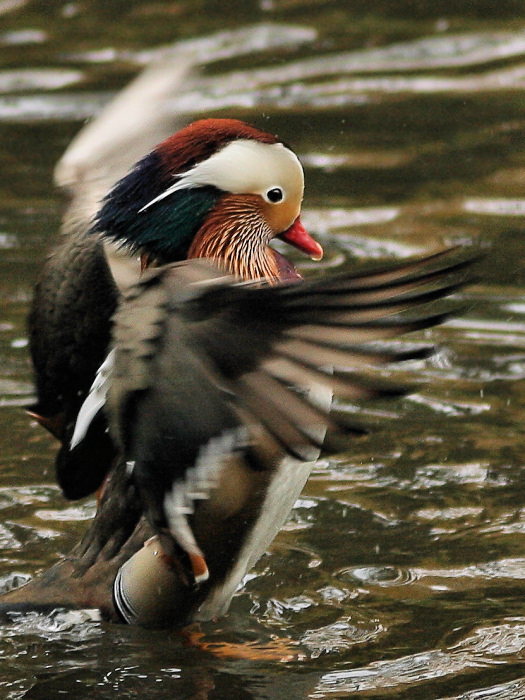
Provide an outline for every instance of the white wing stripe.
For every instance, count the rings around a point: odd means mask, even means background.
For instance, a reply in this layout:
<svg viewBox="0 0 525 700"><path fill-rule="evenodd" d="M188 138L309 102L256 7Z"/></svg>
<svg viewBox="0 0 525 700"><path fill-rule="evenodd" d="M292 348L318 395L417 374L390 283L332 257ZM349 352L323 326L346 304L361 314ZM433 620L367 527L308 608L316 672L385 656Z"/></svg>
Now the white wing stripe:
<svg viewBox="0 0 525 700"><path fill-rule="evenodd" d="M109 385L109 380L114 366L115 350L111 350L106 359L99 369L91 387L89 393L81 407L76 420L75 427L70 445L70 450L77 446L85 437L91 423L106 402Z"/></svg>
<svg viewBox="0 0 525 700"><path fill-rule="evenodd" d="M202 556L202 552L198 546L186 516L194 514L194 501L208 499L212 490L216 488L220 474L225 462L232 453L245 443L246 435L243 429L239 428L227 431L211 440L200 448L194 467L187 470L184 480L174 482L171 491L166 492L164 499L164 510L172 536L185 551Z"/></svg>

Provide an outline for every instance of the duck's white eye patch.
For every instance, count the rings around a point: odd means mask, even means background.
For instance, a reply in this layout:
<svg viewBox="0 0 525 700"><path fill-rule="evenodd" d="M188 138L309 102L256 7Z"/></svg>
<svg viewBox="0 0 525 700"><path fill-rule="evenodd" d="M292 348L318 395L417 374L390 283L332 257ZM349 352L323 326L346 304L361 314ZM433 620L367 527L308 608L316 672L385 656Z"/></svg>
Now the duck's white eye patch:
<svg viewBox="0 0 525 700"><path fill-rule="evenodd" d="M304 178L302 167L296 155L281 143L268 144L246 139L238 139L229 143L207 159L198 163L186 172L173 174L177 177L177 181L141 208L140 213L152 205L177 191L197 187L212 186L222 191L237 194L257 194L263 197L267 202L276 203L280 201L295 199L300 202L303 194ZM276 186L276 182L281 183L285 186Z"/></svg>
<svg viewBox="0 0 525 700"><path fill-rule="evenodd" d="M279 187L273 187L265 193L264 198L270 203L277 203L282 202L284 198L284 194L283 190Z"/></svg>

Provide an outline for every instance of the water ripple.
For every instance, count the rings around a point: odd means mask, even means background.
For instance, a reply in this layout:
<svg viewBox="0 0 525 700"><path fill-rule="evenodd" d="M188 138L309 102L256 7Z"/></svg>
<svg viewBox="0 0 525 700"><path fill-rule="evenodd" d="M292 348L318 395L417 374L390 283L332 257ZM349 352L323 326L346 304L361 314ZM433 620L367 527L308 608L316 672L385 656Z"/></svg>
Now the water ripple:
<svg viewBox="0 0 525 700"><path fill-rule="evenodd" d="M342 74L424 70L481 66L488 63L525 55L525 33L504 33L434 36L379 48L306 58L275 67L271 66L202 78L195 81L195 88L180 95L169 108L177 114L195 114L230 108L266 108L289 109L293 107L337 108L369 104L372 96L447 92L462 93L525 88L525 66L506 68L480 75L446 77L433 75L419 76L387 76L375 78L346 78ZM100 63L122 60L145 64L156 58L173 55L175 51L192 54L198 62L206 64L251 53L260 53L274 48L289 48L310 43L315 39L316 32L313 28L283 25L263 24L178 43L174 46L142 52L120 51L112 48L68 56L69 60ZM84 119L97 113L108 98L103 94L48 97L27 95L17 100L0 99L0 120L12 121ZM12 71L4 73L4 90L54 89L78 82L83 78L81 72L48 69L40 71ZM337 80L327 81L326 76L338 75ZM2 77L0 73L0 91L2 87Z"/></svg>
<svg viewBox="0 0 525 700"><path fill-rule="evenodd" d="M18 588L26 583L31 579L31 575L20 573L14 572L4 576L0 576L0 591L2 594Z"/></svg>
<svg viewBox="0 0 525 700"><path fill-rule="evenodd" d="M336 653L341 653L360 644L368 643L376 639L385 632L385 628L377 621L371 621L366 625L353 622L349 619L341 619L333 623L316 629L306 631L299 640L301 644L309 650L311 658L317 658L323 654Z"/></svg>
<svg viewBox="0 0 525 700"><path fill-rule="evenodd" d="M435 412L451 416L475 416L491 410L491 404L481 400L477 401L467 402L463 401L459 402L445 401L436 399L429 396L419 395L413 395L406 398L412 403L420 405L431 409Z"/></svg>
<svg viewBox="0 0 525 700"><path fill-rule="evenodd" d="M318 34L315 28L286 24L261 23L236 30L221 31L207 36L185 40L173 45L138 51L109 48L79 53L71 53L67 55L68 60L96 63L104 63L118 61L134 62L139 65L146 65L156 60L168 58L175 51L191 54L199 62L205 64L249 54L268 51L274 49L295 48L303 44L314 42Z"/></svg>
<svg viewBox="0 0 525 700"><path fill-rule="evenodd" d="M94 502L90 502L79 506L73 506L61 509L53 509L39 510L35 512L35 516L42 520L49 521L78 521L91 520L95 514L96 506Z"/></svg>
<svg viewBox="0 0 525 700"><path fill-rule="evenodd" d="M465 692L458 695L450 696L443 698L439 700L522 700L525 696L525 678L521 678L510 682L485 688Z"/></svg>
<svg viewBox="0 0 525 700"><path fill-rule="evenodd" d="M18 46L45 43L49 37L45 31L34 29L22 29L3 33L0 36L0 43L9 46Z"/></svg>
<svg viewBox="0 0 525 700"><path fill-rule="evenodd" d="M450 483L461 484L471 484L481 488L486 484L490 465L480 462L470 462L472 463L458 464L453 467L442 465L426 465L417 469L410 486L412 491L425 490L432 488L443 486Z"/></svg>
<svg viewBox="0 0 525 700"><path fill-rule="evenodd" d="M276 68L266 68L253 71L240 71L229 75L228 79L232 89L239 88L244 89L247 84L266 85L277 82L296 82L321 76L336 75L347 73L367 73L423 70L481 66L496 61L525 56L525 32L487 32L487 33L425 37L417 40L393 44L381 47L334 54L291 62Z"/></svg>
<svg viewBox="0 0 525 700"><path fill-rule="evenodd" d="M489 586L495 581L523 581L525 569L525 558L509 558L454 568L427 568L417 567L405 568L385 565L377 566L357 566L345 568L335 572L334 577L345 584L369 588L374 587L385 589L394 589L401 586L411 586L410 599L424 598L452 590L456 592L482 588ZM387 597L405 597L409 594L392 590Z"/></svg>
<svg viewBox="0 0 525 700"><path fill-rule="evenodd" d="M418 578L416 572L408 569L403 569L390 566L363 566L343 569L338 573L338 577L355 582L359 584L376 585L381 587L405 585L409 584Z"/></svg>
<svg viewBox="0 0 525 700"><path fill-rule="evenodd" d="M45 68L39 69L18 69L14 70L0 71L0 93L4 93L19 92L37 90L54 90L63 88L82 81L84 75L81 71L73 70Z"/></svg>
<svg viewBox="0 0 525 700"><path fill-rule="evenodd" d="M28 613L10 613L11 624L0 626L0 638L11 638L29 635L35 635L39 638L50 640L58 639L79 642L98 637L102 634L100 623L101 617L99 611L90 609L78 610L65 610L57 609L48 614L34 612Z"/></svg>
<svg viewBox="0 0 525 700"><path fill-rule="evenodd" d="M466 212L492 215L497 216L517 216L522 217L525 213L525 199L493 198L473 198L465 200L463 205Z"/></svg>
<svg viewBox="0 0 525 700"><path fill-rule="evenodd" d="M366 105L387 99L396 100L422 94L457 94L525 90L525 67L495 71L483 75L459 77L445 77L431 75L416 77L346 78L320 82L307 82L309 65L305 60L301 68L297 66L297 73L303 71L306 75L299 75L289 85L286 76L274 76L276 82L268 86L264 84L268 71L261 72L257 71L214 77L212 81L199 80L198 90L185 93L172 106L172 110L182 113L202 112L233 107L254 109L263 105L267 108L286 109L297 107L337 108ZM405 154L404 160L410 159L410 154ZM318 72L323 73L321 62Z"/></svg>
<svg viewBox="0 0 525 700"><path fill-rule="evenodd" d="M28 4L29 0L0 0L0 16L4 15L19 9L23 7Z"/></svg>
<svg viewBox="0 0 525 700"><path fill-rule="evenodd" d="M486 318L482 319L473 319L457 318L447 321L447 327L463 332L462 333L463 338L473 342L489 342L495 346L502 345L506 346L511 345L516 345L523 346L525 343L525 327L523 323L510 321L497 321Z"/></svg>
<svg viewBox="0 0 525 700"><path fill-rule="evenodd" d="M364 667L327 673L322 678L311 698L322 698L334 695L341 697L348 694L382 689L405 689L425 681L453 677L492 665L519 661L525 647L525 620L518 618L498 625L477 628L469 635L455 645L442 649L436 649L391 660L374 662Z"/></svg>
<svg viewBox="0 0 525 700"><path fill-rule="evenodd" d="M0 488L0 509L19 505L26 506L39 503L46 503L53 499L59 491L58 487L54 485L29 485L18 487L4 487Z"/></svg>
<svg viewBox="0 0 525 700"><path fill-rule="evenodd" d="M8 122L30 122L83 120L98 114L109 100L110 95L106 93L84 93L80 94L29 95L4 97L0 97L0 120Z"/></svg>

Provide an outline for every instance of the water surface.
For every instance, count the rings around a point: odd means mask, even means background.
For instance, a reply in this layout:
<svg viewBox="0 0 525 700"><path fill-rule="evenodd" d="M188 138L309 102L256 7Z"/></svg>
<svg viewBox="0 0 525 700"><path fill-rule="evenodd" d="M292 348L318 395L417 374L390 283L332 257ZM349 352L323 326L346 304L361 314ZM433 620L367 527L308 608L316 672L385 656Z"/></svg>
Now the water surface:
<svg viewBox="0 0 525 700"><path fill-rule="evenodd" d="M52 184L52 168L77 130L164 45L178 41L191 45L204 64L203 73L172 108L188 119L201 115L235 116L277 133L297 150L307 171L304 222L327 250L324 262L316 264L295 258L306 275L402 257L452 244L489 249L479 281L462 293L462 312L446 325L413 339L435 342L441 348L435 357L402 370L428 380L427 389L409 399L366 406L382 430L355 442L346 454L320 461L288 524L245 582L226 618L178 633L154 632L103 624L90 611L21 616L0 628L0 697L10 698L104 697L187 698L398 698L402 700L516 700L525 697L525 518L523 454L525 347L525 115L525 11L521 3L484 1L376 3L310 0L134 2L5 0L0 5L0 411L2 419L0 469L0 584L4 589L39 573L68 551L85 530L94 502L65 503L53 483L54 441L23 414L32 394L25 316L39 265L58 227L63 200Z"/></svg>

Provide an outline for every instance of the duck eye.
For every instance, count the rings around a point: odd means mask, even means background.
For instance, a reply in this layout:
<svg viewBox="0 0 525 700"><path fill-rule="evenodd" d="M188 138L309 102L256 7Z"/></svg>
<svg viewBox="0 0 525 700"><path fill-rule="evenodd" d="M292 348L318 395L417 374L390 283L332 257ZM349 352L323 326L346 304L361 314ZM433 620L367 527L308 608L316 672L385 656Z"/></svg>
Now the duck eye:
<svg viewBox="0 0 525 700"><path fill-rule="evenodd" d="M283 200L284 196L282 189L278 187L274 187L267 191L266 196L267 200L271 203L278 203Z"/></svg>

